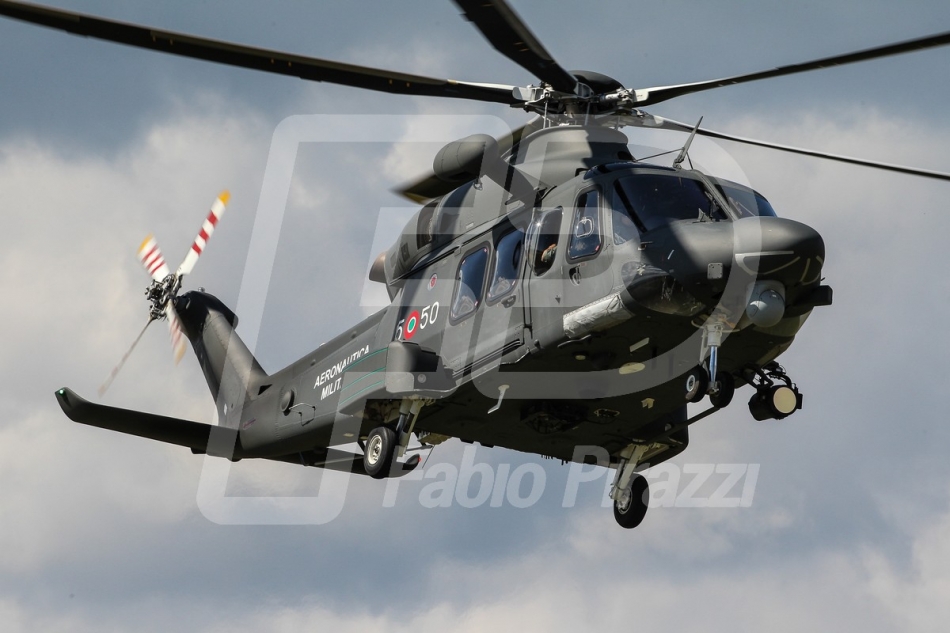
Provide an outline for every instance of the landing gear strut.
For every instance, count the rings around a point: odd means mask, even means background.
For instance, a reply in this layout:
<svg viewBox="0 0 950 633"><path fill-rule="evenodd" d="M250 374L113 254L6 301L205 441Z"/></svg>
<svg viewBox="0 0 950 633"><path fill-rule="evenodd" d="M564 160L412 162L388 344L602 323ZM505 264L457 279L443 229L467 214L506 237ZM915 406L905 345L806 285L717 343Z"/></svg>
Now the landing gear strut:
<svg viewBox="0 0 950 633"><path fill-rule="evenodd" d="M721 345L725 328L722 322L716 321L705 325L703 331L703 339L700 354L700 364L695 367L686 375L685 386L685 398L688 402L695 403L700 402L708 393L711 404L719 409L729 405L732 400L735 390L735 381L731 374L719 371L718 349Z"/></svg>

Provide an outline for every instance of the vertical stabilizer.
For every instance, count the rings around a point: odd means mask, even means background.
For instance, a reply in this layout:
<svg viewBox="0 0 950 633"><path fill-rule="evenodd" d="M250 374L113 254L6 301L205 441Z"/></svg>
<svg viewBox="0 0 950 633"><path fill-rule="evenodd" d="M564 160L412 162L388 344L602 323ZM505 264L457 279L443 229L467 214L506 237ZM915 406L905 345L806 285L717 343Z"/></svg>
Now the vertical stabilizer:
<svg viewBox="0 0 950 633"><path fill-rule="evenodd" d="M204 292L191 291L176 298L175 305L185 332L192 344L210 389L216 401L221 424L227 426L237 425L240 410L248 396L256 391L267 378L267 374L235 331L237 324L237 316L217 298Z"/></svg>

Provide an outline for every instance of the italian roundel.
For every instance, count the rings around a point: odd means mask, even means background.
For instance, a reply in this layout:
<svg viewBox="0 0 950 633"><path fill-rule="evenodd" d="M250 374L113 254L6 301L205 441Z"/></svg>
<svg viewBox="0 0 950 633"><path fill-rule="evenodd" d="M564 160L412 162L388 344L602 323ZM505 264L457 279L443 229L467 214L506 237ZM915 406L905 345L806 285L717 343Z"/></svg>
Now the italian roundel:
<svg viewBox="0 0 950 633"><path fill-rule="evenodd" d="M419 326L420 317L420 313L415 310L409 314L404 323L403 334L403 339L408 340L412 338L416 332Z"/></svg>

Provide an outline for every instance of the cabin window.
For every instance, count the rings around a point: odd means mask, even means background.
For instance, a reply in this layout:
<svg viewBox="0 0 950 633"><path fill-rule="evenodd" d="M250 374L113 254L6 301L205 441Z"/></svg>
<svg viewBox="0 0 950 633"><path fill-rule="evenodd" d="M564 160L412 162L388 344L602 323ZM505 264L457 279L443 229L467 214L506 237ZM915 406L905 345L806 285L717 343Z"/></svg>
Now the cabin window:
<svg viewBox="0 0 950 633"><path fill-rule="evenodd" d="M450 314L452 322L457 322L462 320L474 313L480 303L484 285L486 271L489 255L489 248L487 244L465 256L459 266L455 293Z"/></svg>
<svg viewBox="0 0 950 633"><path fill-rule="evenodd" d="M495 251L495 260L488 292L487 301L491 303L512 292L517 284L520 272L524 240L524 232L518 228L506 233L498 240Z"/></svg>
<svg viewBox="0 0 950 633"><path fill-rule="evenodd" d="M712 201L700 182L678 175L640 173L618 180L615 187L617 201L615 205L629 214L633 222L643 231L649 231L677 220L690 220L697 221L708 217L712 209Z"/></svg>
<svg viewBox="0 0 950 633"><path fill-rule="evenodd" d="M570 259L578 259L597 255L600 251L602 244L599 216L599 195L594 189L581 194L578 199L574 215L568 253Z"/></svg>
<svg viewBox="0 0 950 633"><path fill-rule="evenodd" d="M532 225L532 242L533 246L529 260L536 275L540 276L547 272L552 266L555 260L557 247L560 233L562 216L562 209L558 208L546 213Z"/></svg>

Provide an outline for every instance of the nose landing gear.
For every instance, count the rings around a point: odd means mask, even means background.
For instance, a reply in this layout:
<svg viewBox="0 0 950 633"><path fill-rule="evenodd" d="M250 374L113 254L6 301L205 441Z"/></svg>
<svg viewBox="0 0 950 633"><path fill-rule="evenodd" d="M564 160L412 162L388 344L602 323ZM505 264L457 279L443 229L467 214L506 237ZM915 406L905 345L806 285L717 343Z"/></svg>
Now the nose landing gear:
<svg viewBox="0 0 950 633"><path fill-rule="evenodd" d="M718 351L721 345L725 328L723 321L710 319L703 327L703 335L699 364L686 374L684 386L684 395L687 402L698 403L708 394L714 408L723 408L731 404L735 391L735 379L730 373L718 371ZM760 368L753 367L745 370L741 377L757 390L749 402L750 411L756 420L783 419L802 407L803 398L797 387L778 363L773 361Z"/></svg>
<svg viewBox="0 0 950 633"><path fill-rule="evenodd" d="M731 403L735 390L735 381L732 375L718 370L718 350L721 345L725 328L722 322L714 322L704 326L702 347L700 354L700 364L689 372L686 377L685 390L685 397L688 402L695 403L700 402L708 393L712 405L720 409Z"/></svg>

